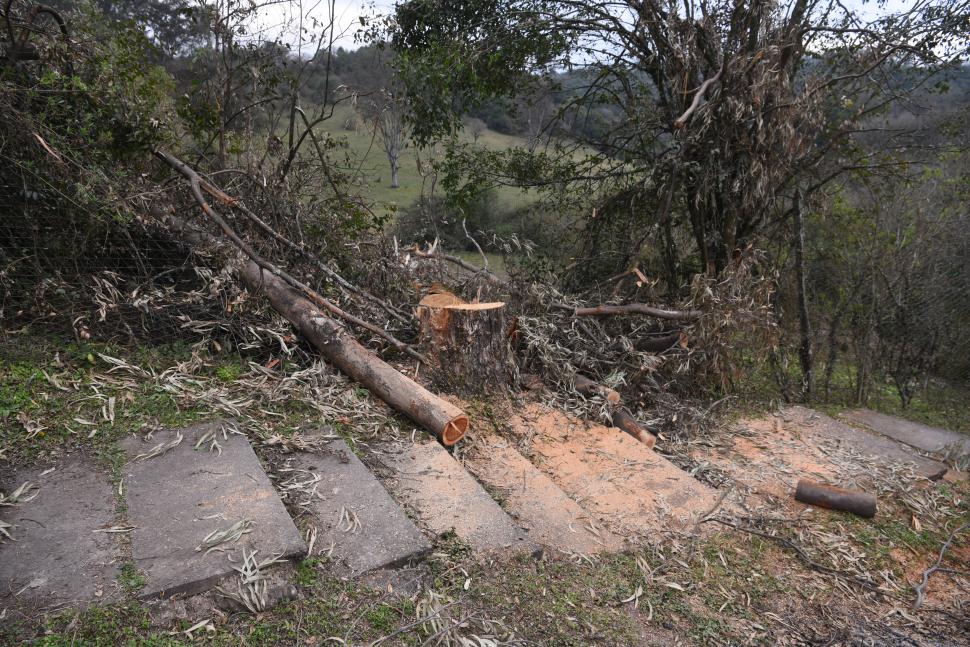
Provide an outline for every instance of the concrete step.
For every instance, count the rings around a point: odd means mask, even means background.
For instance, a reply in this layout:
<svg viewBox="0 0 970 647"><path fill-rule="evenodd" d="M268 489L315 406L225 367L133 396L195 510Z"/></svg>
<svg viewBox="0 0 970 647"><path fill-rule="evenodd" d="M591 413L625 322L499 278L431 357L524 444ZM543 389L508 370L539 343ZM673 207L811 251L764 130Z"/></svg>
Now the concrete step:
<svg viewBox="0 0 970 647"><path fill-rule="evenodd" d="M619 430L583 422L547 407L533 404L511 420L513 431L529 445L532 462L572 499L597 519L599 525L633 541L653 537L668 529L686 529L700 516L711 510L717 501L718 495L672 463Z"/></svg>
<svg viewBox="0 0 970 647"><path fill-rule="evenodd" d="M276 485L289 499L291 506L304 510L306 515L300 519L317 530L314 554L325 553L333 557L335 570L342 575L356 576L372 570L397 566L419 558L431 548L430 543L394 501L376 478L341 439L331 441L321 449L313 452L301 452L289 457L277 471L280 477Z"/></svg>
<svg viewBox="0 0 970 647"><path fill-rule="evenodd" d="M866 409L842 412L841 417L851 423L862 425L873 431L915 448L945 457L958 459L970 457L970 436L963 434L902 419Z"/></svg>
<svg viewBox="0 0 970 647"><path fill-rule="evenodd" d="M539 547L511 519L444 447L432 440L421 440L414 443L375 450L374 456L385 468L382 475L392 494L412 511L420 525L435 535L442 535L452 531L475 551L484 553L507 552L535 552Z"/></svg>
<svg viewBox="0 0 970 647"><path fill-rule="evenodd" d="M478 438L473 450L465 457L465 466L499 501L503 509L508 512L518 525L526 530L530 538L540 545L565 552L589 554L623 549L623 540L605 528L598 528L594 519L575 502L568 497L555 483L501 437Z"/></svg>
<svg viewBox="0 0 970 647"><path fill-rule="evenodd" d="M139 594L142 598L198 593L212 587L221 579L235 572L232 567L243 561L243 551L258 551L259 561L275 556L298 558L306 554L307 547L244 435L229 433L220 421L181 429L156 432L151 439L129 438L121 443L128 461L123 469L128 521L135 528L130 534L133 561L147 582ZM250 527L238 540L217 545L214 550L198 549L210 533L228 530L239 522ZM176 446L155 457L144 457L156 447L173 443L180 435L182 439ZM219 448L211 444L213 437Z"/></svg>
<svg viewBox="0 0 970 647"><path fill-rule="evenodd" d="M947 471L947 467L944 463L921 456L909 445L884 435L848 425L825 414L805 407L793 406L780 411L781 417L787 425L792 425L818 448L825 440L834 441L870 457L912 464L917 473L931 480L939 480Z"/></svg>
<svg viewBox="0 0 970 647"><path fill-rule="evenodd" d="M62 605L82 606L95 601L106 601L120 597L121 592L116 581L123 556L114 534L103 531L115 526L116 512L115 491L107 475L90 460L80 456L72 456L51 468L20 470L0 484L0 491L9 496L24 483L29 482L37 486L34 498L18 505L0 507L0 520L13 525L8 531L14 540L0 538L0 608L10 608L22 602L38 609Z"/></svg>

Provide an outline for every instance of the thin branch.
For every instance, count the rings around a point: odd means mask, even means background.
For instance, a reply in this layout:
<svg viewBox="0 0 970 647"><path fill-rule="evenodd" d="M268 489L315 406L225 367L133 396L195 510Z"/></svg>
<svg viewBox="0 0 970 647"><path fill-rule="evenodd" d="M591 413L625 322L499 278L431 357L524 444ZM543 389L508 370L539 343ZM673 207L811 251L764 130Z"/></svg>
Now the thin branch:
<svg viewBox="0 0 970 647"><path fill-rule="evenodd" d="M218 225L225 235L237 249L262 268L279 277L293 288L300 290L319 306L338 317L378 335L400 351L405 353L426 364L428 359L409 345L402 342L386 331L343 310L325 298L310 287L264 259L244 241L238 235L231 227L206 201L201 189L201 179L195 171L182 161L163 150L156 150L156 156L189 180L193 196L205 214Z"/></svg>
<svg viewBox="0 0 970 647"><path fill-rule="evenodd" d="M934 572L941 571L946 571L950 569L942 569L941 566L946 553L958 534L969 527L970 523L966 523L953 531L940 549L939 554L934 564L923 572L921 583L915 589L917 596L912 607L912 611L917 611L922 605L924 601L926 588L930 577Z"/></svg>

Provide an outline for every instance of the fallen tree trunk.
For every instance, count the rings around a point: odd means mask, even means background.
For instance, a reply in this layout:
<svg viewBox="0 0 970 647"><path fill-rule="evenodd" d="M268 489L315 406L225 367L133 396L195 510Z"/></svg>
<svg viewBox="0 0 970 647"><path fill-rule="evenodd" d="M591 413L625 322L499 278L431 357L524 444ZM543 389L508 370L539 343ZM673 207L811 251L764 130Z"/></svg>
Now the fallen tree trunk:
<svg viewBox="0 0 970 647"><path fill-rule="evenodd" d="M509 339L510 327L507 321L505 304L501 302L487 303L465 303L452 293L439 293L426 296L419 304L417 313L426 352L438 377L450 388L464 394L474 395L496 391L507 392L516 371L514 357Z"/></svg>
<svg viewBox="0 0 970 647"><path fill-rule="evenodd" d="M249 261L240 273L249 290L265 292L274 308L288 320L333 364L350 378L369 389L374 395L436 435L445 446L454 445L467 431L469 419L460 409L428 391L399 372L363 347L341 326L277 276L262 269L255 261Z"/></svg>
<svg viewBox="0 0 970 647"><path fill-rule="evenodd" d="M436 396L399 372L362 346L336 321L328 316L306 297L312 296L324 307L356 324L360 320L338 308L255 253L210 206L203 197L198 174L182 161L163 151L157 151L156 155L185 177L190 183L193 195L205 215L218 224L228 240L221 240L203 231L192 230L184 221L174 216L162 216L172 229L178 231L191 244L209 243L226 251L241 261L240 278L252 292L264 291L275 309L316 346L327 359L350 378L369 389L376 396L432 433L446 446L454 445L467 431L469 419L459 408ZM210 187L220 195L232 200L216 187ZM412 351L422 362L424 357ZM369 330L373 327L361 321Z"/></svg>
<svg viewBox="0 0 970 647"><path fill-rule="evenodd" d="M797 484L795 495L796 501L829 509L850 512L864 518L871 518L875 516L877 503L876 496L860 491L841 488L811 481L802 478Z"/></svg>

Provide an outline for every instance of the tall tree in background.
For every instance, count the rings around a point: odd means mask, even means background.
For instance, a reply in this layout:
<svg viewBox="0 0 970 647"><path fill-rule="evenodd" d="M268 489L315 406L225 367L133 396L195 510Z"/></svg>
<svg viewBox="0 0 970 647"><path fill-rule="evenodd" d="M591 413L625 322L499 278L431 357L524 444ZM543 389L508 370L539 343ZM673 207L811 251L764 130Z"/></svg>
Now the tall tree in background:
<svg viewBox="0 0 970 647"><path fill-rule="evenodd" d="M456 149L451 156L455 177L462 173L478 181L536 186L591 195L603 205L622 203L627 209L599 210L601 228L608 217L626 218L631 242L610 260L615 267L588 266L594 274L654 258L674 290L697 271L718 276L734 255L766 233L790 232L792 199L798 189L807 194L848 169L892 164L887 155L913 142L889 136L881 158L868 157L857 140L870 118L920 88L942 68L959 64L967 50L968 4L965 0L918 0L900 12L884 11L874 18L834 0L641 2L632 0L476 0L464 3L412 0L398 5L388 32L401 60L400 75L407 88L415 137L429 140L457 130L461 114L496 96L521 95L543 75L567 69L585 79L554 118L580 119L598 106L613 105L621 117L592 141L561 142L559 154L536 152L528 162L520 150L487 157Z"/></svg>

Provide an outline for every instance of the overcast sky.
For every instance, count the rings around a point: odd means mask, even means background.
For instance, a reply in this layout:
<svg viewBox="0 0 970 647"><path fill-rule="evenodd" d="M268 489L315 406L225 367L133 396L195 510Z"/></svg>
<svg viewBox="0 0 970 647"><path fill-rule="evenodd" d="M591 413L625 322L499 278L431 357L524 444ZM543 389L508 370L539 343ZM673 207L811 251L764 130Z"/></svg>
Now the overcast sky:
<svg viewBox="0 0 970 647"><path fill-rule="evenodd" d="M343 47L347 49L354 49L359 46L354 37L360 29L359 16L373 16L392 12L396 0L335 0L335 14L336 32L339 36L335 43L335 47ZM914 4L912 0L889 0L885 2L874 0L845 0L845 6L857 10L863 18L873 18L883 13L900 11ZM305 11L321 20L328 20L330 0L303 0L303 7ZM283 15L273 16L273 22L268 22L263 26L271 32L274 22L277 27L284 22ZM292 11L294 17L297 10L297 3L282 6L281 11Z"/></svg>

